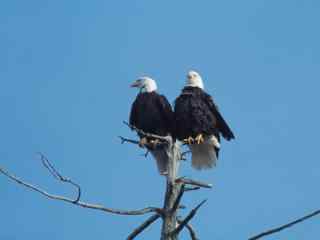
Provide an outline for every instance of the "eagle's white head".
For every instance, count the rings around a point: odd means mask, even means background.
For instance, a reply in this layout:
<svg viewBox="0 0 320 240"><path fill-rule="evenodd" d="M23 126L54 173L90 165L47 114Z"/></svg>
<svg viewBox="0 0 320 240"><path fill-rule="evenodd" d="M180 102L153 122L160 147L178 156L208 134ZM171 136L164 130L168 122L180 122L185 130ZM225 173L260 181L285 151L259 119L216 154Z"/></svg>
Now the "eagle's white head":
<svg viewBox="0 0 320 240"><path fill-rule="evenodd" d="M141 91L148 92L152 92L157 90L157 86L156 82L152 78L145 76L143 77L141 77L131 84L131 87L135 87L140 89Z"/></svg>
<svg viewBox="0 0 320 240"><path fill-rule="evenodd" d="M202 79L200 75L196 72L191 70L191 71L188 72L187 77L186 86L194 87L198 87L202 89L204 89L204 87Z"/></svg>

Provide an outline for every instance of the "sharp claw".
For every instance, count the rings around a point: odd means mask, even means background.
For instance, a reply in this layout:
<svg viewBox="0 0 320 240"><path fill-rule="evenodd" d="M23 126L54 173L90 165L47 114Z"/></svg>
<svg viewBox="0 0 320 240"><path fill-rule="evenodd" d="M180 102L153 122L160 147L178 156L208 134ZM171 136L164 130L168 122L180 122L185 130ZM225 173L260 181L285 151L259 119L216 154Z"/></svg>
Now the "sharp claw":
<svg viewBox="0 0 320 240"><path fill-rule="evenodd" d="M204 139L202 134L199 134L195 139L198 145L199 144L200 144L204 142Z"/></svg>
<svg viewBox="0 0 320 240"><path fill-rule="evenodd" d="M182 141L184 142L184 143L189 145L193 144L195 140L190 136Z"/></svg>

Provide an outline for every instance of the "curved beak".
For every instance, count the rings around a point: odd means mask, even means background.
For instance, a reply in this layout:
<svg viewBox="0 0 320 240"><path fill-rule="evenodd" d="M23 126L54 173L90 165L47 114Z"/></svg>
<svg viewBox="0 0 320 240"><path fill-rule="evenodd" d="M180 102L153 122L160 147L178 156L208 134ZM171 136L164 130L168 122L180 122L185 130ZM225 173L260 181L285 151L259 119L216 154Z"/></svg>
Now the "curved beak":
<svg viewBox="0 0 320 240"><path fill-rule="evenodd" d="M129 86L133 88L134 87L139 87L140 84L138 80L134 82Z"/></svg>

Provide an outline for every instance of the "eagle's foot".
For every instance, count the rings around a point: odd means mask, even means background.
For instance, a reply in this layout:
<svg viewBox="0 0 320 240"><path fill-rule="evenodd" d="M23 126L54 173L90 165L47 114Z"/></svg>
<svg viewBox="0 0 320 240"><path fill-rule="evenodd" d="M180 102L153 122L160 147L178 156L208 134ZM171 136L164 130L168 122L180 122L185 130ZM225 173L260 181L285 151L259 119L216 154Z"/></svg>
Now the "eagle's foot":
<svg viewBox="0 0 320 240"><path fill-rule="evenodd" d="M144 137L140 139L139 143L139 147L144 148L147 143L147 139Z"/></svg>
<svg viewBox="0 0 320 240"><path fill-rule="evenodd" d="M196 143L199 144L203 143L204 141L203 135L201 134L197 135L197 137L195 139Z"/></svg>
<svg viewBox="0 0 320 240"><path fill-rule="evenodd" d="M190 136L188 138L184 139L183 138L183 143L188 144L190 145L194 143L195 140Z"/></svg>

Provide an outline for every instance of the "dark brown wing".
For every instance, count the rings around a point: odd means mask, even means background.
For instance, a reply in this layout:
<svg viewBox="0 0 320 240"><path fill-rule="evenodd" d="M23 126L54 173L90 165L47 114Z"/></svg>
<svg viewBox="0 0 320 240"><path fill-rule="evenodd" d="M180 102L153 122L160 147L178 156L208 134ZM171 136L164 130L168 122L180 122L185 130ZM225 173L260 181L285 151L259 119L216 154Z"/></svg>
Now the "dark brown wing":
<svg viewBox="0 0 320 240"><path fill-rule="evenodd" d="M163 95L159 95L158 102L157 101L160 112L165 126L166 126L167 130L170 135L175 135L173 134L174 126L174 114L171 105L168 101L166 97Z"/></svg>
<svg viewBox="0 0 320 240"><path fill-rule="evenodd" d="M205 103L206 103L213 114L216 118L217 122L216 123L219 130L224 138L229 141L230 140L235 138L235 137L232 131L220 113L212 98L209 94L205 93L203 94Z"/></svg>
<svg viewBox="0 0 320 240"><path fill-rule="evenodd" d="M133 103L131 107L131 110L129 120L130 125L137 126L139 116L138 115L138 111L139 105L138 107L139 103L137 98Z"/></svg>
<svg viewBox="0 0 320 240"><path fill-rule="evenodd" d="M163 136L170 134L172 129L173 119L173 114L172 109L170 104L164 96L154 92L148 93L139 93L132 105L131 109L130 118L130 124L146 132Z"/></svg>

